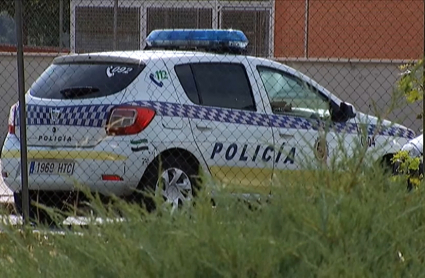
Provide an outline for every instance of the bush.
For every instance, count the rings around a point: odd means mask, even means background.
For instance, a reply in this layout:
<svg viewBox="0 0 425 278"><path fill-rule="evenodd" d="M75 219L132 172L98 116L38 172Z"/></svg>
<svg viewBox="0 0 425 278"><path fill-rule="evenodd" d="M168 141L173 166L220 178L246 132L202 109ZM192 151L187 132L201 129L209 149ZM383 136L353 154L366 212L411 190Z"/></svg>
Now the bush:
<svg viewBox="0 0 425 278"><path fill-rule="evenodd" d="M379 166L363 169L360 175L354 176L348 172L344 178L330 171L317 171L305 179L301 178L291 185L285 185L284 177L278 178L281 182L275 186L272 198L252 203L250 207L230 195L218 192L215 198L216 206L212 206L207 192L201 191L195 206L186 205L181 209L173 212L165 206L149 214L139 207L119 201L115 202L124 217L117 221L104 222L100 225L93 222L85 228L77 226L70 230L66 229L61 233L42 232L36 233L32 229L19 230L11 226L4 226L1 246L0 265L4 277L337 277L341 276L366 277L421 276L423 271L424 251L420 243L425 234L423 223L425 215L423 190L409 194L400 189L401 183L392 180ZM113 210L107 210L94 196L90 203L100 219L118 219Z"/></svg>
<svg viewBox="0 0 425 278"><path fill-rule="evenodd" d="M402 74L400 79L397 83L397 90L403 94L408 103L410 104L423 101L424 93L425 76L423 59L419 60L419 61L407 64L400 67ZM399 171L401 178L408 182L409 187L416 188L418 187L423 179L423 174L420 173L420 165L423 161L422 157L411 157L408 152L400 150L393 158L393 163L399 163ZM417 117L417 119L423 119L424 116L422 111Z"/></svg>

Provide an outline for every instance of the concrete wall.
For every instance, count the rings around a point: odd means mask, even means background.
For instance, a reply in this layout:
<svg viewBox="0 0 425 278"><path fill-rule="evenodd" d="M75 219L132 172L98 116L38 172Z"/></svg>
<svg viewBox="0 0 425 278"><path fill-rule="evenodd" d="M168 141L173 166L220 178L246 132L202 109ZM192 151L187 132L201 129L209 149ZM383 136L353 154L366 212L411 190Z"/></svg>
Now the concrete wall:
<svg viewBox="0 0 425 278"><path fill-rule="evenodd" d="M394 120L418 131L422 126L421 120L415 120L416 115L421 111L421 106L418 104L406 107L405 102L401 101L396 104L398 108L392 111L388 115L384 115L390 104L392 97L393 87L398 77L399 72L398 67L402 62L379 62L306 60L279 60L305 73L327 88L332 92L344 100L353 104L357 110L367 113L377 115L382 115L386 118ZM17 85L16 56L12 53L0 53L0 142L2 143L7 132L7 119L10 106L18 100ZM31 84L51 62L56 54L43 54L27 53L24 58L26 91Z"/></svg>
<svg viewBox="0 0 425 278"><path fill-rule="evenodd" d="M17 61L15 53L6 52L2 53L0 51L0 141L2 146L8 127L8 114L11 105L18 101L17 66ZM26 90L30 87L32 82L38 77L51 62L56 55L52 54L48 54L26 53L24 56L24 65L25 69L24 73L25 77L25 86Z"/></svg>

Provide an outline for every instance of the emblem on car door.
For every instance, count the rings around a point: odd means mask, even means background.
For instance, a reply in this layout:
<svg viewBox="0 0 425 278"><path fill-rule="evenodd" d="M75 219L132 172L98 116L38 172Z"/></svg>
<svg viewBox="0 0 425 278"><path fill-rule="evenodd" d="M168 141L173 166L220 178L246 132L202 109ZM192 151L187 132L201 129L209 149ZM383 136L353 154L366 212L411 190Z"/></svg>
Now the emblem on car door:
<svg viewBox="0 0 425 278"><path fill-rule="evenodd" d="M319 136L315 142L314 149L315 157L321 162L326 163L328 155L328 144L325 137L323 136Z"/></svg>
<svg viewBox="0 0 425 278"><path fill-rule="evenodd" d="M51 119L53 123L55 123L60 119L61 113L59 109L55 109L51 108L50 111L50 119Z"/></svg>

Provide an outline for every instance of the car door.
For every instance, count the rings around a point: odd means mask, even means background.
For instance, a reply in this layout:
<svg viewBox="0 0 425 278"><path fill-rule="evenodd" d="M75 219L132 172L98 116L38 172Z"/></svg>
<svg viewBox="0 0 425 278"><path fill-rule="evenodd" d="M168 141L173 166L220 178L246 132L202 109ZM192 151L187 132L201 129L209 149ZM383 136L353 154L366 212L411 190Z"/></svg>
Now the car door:
<svg viewBox="0 0 425 278"><path fill-rule="evenodd" d="M314 170L329 164L335 158L340 160L342 151L347 155L353 154L354 141L357 137L356 123L334 122L331 116L331 109L338 109L339 105L328 93L320 90L317 84L296 71L289 68L270 65L257 64L255 68L258 75L259 87L266 92L269 98L269 103L265 103L266 110L269 110L274 141L279 149L276 153L274 163L276 178L281 179L284 173L285 181L294 180L298 177L306 178Z"/></svg>
<svg viewBox="0 0 425 278"><path fill-rule="evenodd" d="M258 87L249 78L245 60L239 56L228 60L223 56L219 56L220 60L212 61L210 57L196 57L196 61L192 60L187 62L177 64L173 69L179 83L175 85L178 91L180 87L186 93L187 105L191 106L190 122L196 144L202 154L212 176L219 183L232 191L243 192L264 192L270 184L273 167L273 137L261 97L258 93Z"/></svg>

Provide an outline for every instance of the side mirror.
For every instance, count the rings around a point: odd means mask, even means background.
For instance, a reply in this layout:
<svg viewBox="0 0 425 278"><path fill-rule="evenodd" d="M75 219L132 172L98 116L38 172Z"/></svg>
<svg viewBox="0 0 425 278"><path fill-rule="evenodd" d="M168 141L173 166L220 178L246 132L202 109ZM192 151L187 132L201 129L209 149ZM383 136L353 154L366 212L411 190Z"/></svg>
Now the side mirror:
<svg viewBox="0 0 425 278"><path fill-rule="evenodd" d="M349 118L346 120L354 118L356 116L356 112L354 106L348 103L342 102L340 105L340 111L341 111Z"/></svg>
<svg viewBox="0 0 425 278"><path fill-rule="evenodd" d="M349 103L341 102L339 107L335 106L334 107L331 111L331 115L332 121L337 122L345 122L355 117L356 115L356 111L354 107L350 104Z"/></svg>

